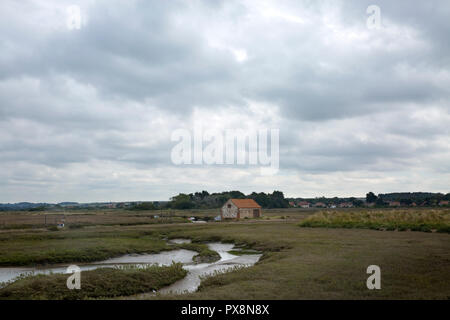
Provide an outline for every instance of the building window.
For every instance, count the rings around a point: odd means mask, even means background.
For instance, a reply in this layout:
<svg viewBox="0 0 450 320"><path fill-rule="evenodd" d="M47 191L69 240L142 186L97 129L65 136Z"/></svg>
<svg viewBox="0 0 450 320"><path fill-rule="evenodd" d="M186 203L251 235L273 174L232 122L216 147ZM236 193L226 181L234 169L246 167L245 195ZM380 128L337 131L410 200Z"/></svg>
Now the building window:
<svg viewBox="0 0 450 320"><path fill-rule="evenodd" d="M231 204L228 204L228 208L231 208Z"/></svg>

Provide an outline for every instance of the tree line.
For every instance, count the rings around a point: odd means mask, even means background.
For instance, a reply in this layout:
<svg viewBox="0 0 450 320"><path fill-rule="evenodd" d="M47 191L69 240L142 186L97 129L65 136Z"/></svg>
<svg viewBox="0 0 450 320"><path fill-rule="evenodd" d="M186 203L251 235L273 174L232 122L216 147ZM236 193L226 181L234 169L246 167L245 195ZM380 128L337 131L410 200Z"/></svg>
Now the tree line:
<svg viewBox="0 0 450 320"><path fill-rule="evenodd" d="M222 207L228 199L253 199L264 208L285 208L289 207L289 203L287 199L286 200L282 191L275 191L272 193L267 193L261 192L259 193L253 192L247 195L239 191L228 191L217 193L210 193L207 191L202 191L188 194L181 193L171 198L169 202L164 203L154 202L147 202L136 205L131 209L136 210L146 210L169 209L213 209Z"/></svg>
<svg viewBox="0 0 450 320"><path fill-rule="evenodd" d="M253 192L247 195L239 191L227 191L216 193L210 193L207 191L203 191L188 194L182 193L172 197L169 202L144 202L133 206L131 210L190 209L213 209L222 207L225 202L232 198L237 199L253 199L264 208L290 208L289 201L297 202L303 200L313 204L320 202L328 206L333 204L338 205L345 202L349 202L355 207L363 207L369 204L373 204L378 207L389 206L389 201L398 201L403 206L409 206L414 204L425 206L433 206L438 205L441 200L450 200L450 194L417 192L409 193L394 193L380 194L376 195L372 192L367 193L364 201L355 197L343 198L334 197L330 198L323 197L311 199L312 198L285 198L283 192L279 191L274 191L271 193L258 192Z"/></svg>
<svg viewBox="0 0 450 320"><path fill-rule="evenodd" d="M375 195L372 191L366 194L366 203L370 203L374 204L378 206L387 206L392 201L397 201L403 206L419 205L426 206L433 206L438 205L440 201L450 201L450 193L444 194L440 193L420 192L402 192L382 194Z"/></svg>

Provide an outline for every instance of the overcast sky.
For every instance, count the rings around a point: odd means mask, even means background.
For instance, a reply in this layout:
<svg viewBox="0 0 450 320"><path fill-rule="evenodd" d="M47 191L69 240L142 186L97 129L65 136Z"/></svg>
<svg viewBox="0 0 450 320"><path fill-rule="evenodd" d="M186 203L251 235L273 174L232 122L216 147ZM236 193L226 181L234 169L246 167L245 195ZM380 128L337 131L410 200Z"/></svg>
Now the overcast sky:
<svg viewBox="0 0 450 320"><path fill-rule="evenodd" d="M450 1L440 1L335 1L186 0L182 1L27 1L1 0L0 6L0 202L165 200L181 192L239 190L245 192L283 190L286 196L364 196L366 192L422 191L450 192ZM176 165L171 162L172 132L179 128L190 130L199 125L220 130L238 128L249 131L259 129L279 129L280 172L273 176L262 176L257 166ZM373 3L381 9L381 28L368 28L366 8ZM81 10L81 28L69 28L67 7L77 4Z"/></svg>

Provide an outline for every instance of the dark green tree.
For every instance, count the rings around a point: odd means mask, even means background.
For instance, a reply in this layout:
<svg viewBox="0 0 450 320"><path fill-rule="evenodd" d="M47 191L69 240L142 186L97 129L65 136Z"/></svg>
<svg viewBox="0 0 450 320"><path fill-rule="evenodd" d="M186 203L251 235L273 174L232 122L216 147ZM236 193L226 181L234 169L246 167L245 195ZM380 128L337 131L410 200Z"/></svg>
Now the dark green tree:
<svg viewBox="0 0 450 320"><path fill-rule="evenodd" d="M176 196L174 196L171 200L171 207L175 209L190 209L195 207L195 203L192 200L192 199L191 195L185 194L180 194Z"/></svg>
<svg viewBox="0 0 450 320"><path fill-rule="evenodd" d="M373 192L370 192L366 194L366 202L369 203L376 203L378 198Z"/></svg>
<svg viewBox="0 0 450 320"><path fill-rule="evenodd" d="M131 207L130 210L157 210L158 208L151 202L142 202L144 203L137 204Z"/></svg>

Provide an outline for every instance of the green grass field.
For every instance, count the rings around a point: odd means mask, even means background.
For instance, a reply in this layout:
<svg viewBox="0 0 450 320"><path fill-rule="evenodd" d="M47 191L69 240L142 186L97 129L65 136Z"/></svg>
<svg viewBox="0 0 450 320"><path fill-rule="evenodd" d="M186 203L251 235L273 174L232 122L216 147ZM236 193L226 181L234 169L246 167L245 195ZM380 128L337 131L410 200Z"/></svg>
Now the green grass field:
<svg viewBox="0 0 450 320"><path fill-rule="evenodd" d="M177 296L144 296L150 299L450 299L450 237L449 233L397 231L386 228L381 231L362 228L320 227L299 227L299 223L320 215L315 210L268 210L262 219L200 224L185 223L132 225L99 225L50 232L46 229L11 229L0 231L0 264L5 265L29 265L44 263L91 261L133 252L157 252L178 247L166 245L166 238L189 238L193 240L191 248L208 258L211 254L202 243L206 241L220 241L238 243L248 249L255 249L263 252L263 257L255 266L204 279L198 292ZM381 266L381 290L368 290L366 286L366 268L373 264ZM426 218L427 209L409 209L402 217L412 216ZM431 209L444 211L440 212L429 211L433 219L440 219L448 214L444 209ZM337 210L338 214L354 216L357 210ZM391 209L382 210L385 216L399 216ZM380 214L375 210L367 210L369 214ZM208 213L212 216L217 212Z"/></svg>

